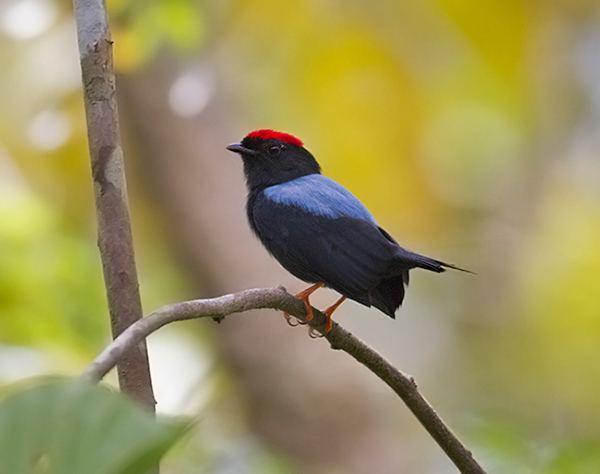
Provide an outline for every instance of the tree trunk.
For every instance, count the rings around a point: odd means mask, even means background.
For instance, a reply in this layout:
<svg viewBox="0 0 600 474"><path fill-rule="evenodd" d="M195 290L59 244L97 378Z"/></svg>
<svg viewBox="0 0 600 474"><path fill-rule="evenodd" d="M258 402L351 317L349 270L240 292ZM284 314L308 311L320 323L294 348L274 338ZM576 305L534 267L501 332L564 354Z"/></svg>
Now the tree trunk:
<svg viewBox="0 0 600 474"><path fill-rule="evenodd" d="M112 42L104 0L75 0L74 4L80 56L90 155L98 225L98 245L101 256L113 336L117 336L133 323L142 317L142 311L132 239L118 117L112 51ZM141 402L147 408L154 411L154 399L150 375L146 344L142 342L124 357L118 367L119 384L123 391Z"/></svg>

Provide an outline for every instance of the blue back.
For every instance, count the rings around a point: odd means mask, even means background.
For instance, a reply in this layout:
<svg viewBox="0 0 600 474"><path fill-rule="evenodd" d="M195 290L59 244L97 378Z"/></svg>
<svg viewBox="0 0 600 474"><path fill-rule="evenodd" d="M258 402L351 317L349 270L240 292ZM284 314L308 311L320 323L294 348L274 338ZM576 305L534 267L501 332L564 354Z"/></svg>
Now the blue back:
<svg viewBox="0 0 600 474"><path fill-rule="evenodd" d="M266 188L263 192L267 199L281 205L297 207L310 214L334 219L344 217L365 220L377 225L375 219L362 203L346 189L334 181L320 174L310 174L290 181Z"/></svg>

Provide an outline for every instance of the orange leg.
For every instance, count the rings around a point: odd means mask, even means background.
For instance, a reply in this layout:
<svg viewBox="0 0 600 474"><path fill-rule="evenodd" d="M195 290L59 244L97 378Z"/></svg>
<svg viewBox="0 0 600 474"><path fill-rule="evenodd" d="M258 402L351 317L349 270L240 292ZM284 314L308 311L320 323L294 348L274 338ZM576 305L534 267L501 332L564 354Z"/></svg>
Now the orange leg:
<svg viewBox="0 0 600 474"><path fill-rule="evenodd" d="M300 299L304 302L305 308L307 314L306 317L306 321L311 321L314 316L313 312L312 307L309 300L309 296L317 290L323 286L323 283L317 283L306 289L302 291L295 295L296 298Z"/></svg>
<svg viewBox="0 0 600 474"><path fill-rule="evenodd" d="M342 296L332 305L325 310L324 313L327 319L325 328L325 332L326 334L330 332L332 328L332 318L331 320L332 315L337 308L345 301L347 297L346 296Z"/></svg>
<svg viewBox="0 0 600 474"><path fill-rule="evenodd" d="M320 288L325 284L323 283L316 283L308 288L296 294L295 297L303 301L305 306L306 314L306 320L307 322L312 320L314 316L313 312L312 307L309 300L310 295ZM284 312L284 316L288 322L291 326L295 326L297 324L292 324L289 314Z"/></svg>

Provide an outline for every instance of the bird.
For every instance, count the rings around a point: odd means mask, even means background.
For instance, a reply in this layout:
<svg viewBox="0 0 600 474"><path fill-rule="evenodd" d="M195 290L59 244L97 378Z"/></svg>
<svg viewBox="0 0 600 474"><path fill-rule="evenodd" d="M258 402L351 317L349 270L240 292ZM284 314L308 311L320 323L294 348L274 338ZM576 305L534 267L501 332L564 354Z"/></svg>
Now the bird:
<svg viewBox="0 0 600 474"><path fill-rule="evenodd" d="M334 290L342 296L324 311L326 319L325 334L332 330L332 315L347 298L369 307L374 307L393 319L404 299L409 280L409 271L418 268L438 273L451 269L473 273L457 266L413 252L401 246L376 220L366 207L346 188L322 174L320 165L301 140L294 135L270 129L260 129L248 133L240 142L229 145L225 149L241 155L248 193L246 211L250 227L266 249L288 272L312 286L294 295L304 303L307 321L311 321L314 316L309 297L320 288L326 287Z"/></svg>

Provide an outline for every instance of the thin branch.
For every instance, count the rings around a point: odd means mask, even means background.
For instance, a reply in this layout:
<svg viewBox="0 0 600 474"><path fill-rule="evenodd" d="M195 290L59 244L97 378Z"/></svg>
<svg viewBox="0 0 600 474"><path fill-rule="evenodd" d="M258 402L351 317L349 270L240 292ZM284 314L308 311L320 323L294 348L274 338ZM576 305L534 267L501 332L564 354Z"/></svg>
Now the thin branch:
<svg viewBox="0 0 600 474"><path fill-rule="evenodd" d="M116 337L132 324L141 319L142 314L128 208L123 156L118 125L115 79L112 56L112 43L104 0L74 0L74 6L83 83L89 145L98 224L98 244L101 255L113 336ZM150 409L154 410L154 401L145 340L141 339L138 344L131 345L119 360L119 382L122 390L140 401Z"/></svg>
<svg viewBox="0 0 600 474"><path fill-rule="evenodd" d="M103 378L129 349L137 345L158 329L172 322L206 317L219 318L253 309L270 308L284 311L305 322L305 314L304 304L281 288L252 289L211 299L195 300L187 301L164 306L131 326L109 345L85 370L83 377L96 382ZM394 390L462 473L479 474L486 473L473 457L471 453L453 433L419 391L414 379L398 370L371 348L336 323L331 331L325 336L332 348L345 351L370 370ZM325 315L315 308L313 321L309 324L323 334L325 323Z"/></svg>

